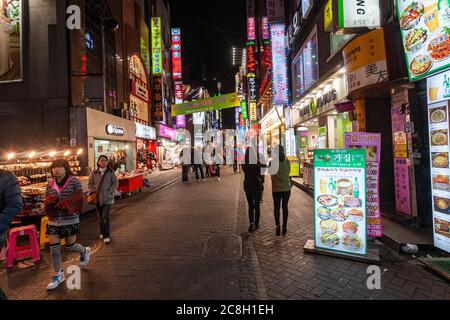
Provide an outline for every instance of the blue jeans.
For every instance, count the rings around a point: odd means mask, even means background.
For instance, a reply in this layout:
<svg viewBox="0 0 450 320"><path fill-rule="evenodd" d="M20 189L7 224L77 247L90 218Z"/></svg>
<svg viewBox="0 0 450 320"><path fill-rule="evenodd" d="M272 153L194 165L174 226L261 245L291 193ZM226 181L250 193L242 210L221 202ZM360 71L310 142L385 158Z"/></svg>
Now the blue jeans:
<svg viewBox="0 0 450 320"><path fill-rule="evenodd" d="M99 219L99 224L101 236L102 234L104 238L109 238L110 236L110 215L111 205L105 205L101 206L97 206L97 211Z"/></svg>

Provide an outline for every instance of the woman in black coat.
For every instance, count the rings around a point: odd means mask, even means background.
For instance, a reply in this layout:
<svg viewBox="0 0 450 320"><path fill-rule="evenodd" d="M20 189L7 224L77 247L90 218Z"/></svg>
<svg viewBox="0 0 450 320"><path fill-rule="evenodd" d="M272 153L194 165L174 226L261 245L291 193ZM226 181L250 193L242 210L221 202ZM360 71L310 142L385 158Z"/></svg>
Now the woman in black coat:
<svg viewBox="0 0 450 320"><path fill-rule="evenodd" d="M245 163L241 166L245 176L244 185L244 191L245 191L249 209L248 213L250 226L249 224L248 232L251 233L255 230L259 228L260 212L260 205L261 197L263 189L263 180L261 174L261 165L257 159L257 155L253 147L247 147L245 155Z"/></svg>

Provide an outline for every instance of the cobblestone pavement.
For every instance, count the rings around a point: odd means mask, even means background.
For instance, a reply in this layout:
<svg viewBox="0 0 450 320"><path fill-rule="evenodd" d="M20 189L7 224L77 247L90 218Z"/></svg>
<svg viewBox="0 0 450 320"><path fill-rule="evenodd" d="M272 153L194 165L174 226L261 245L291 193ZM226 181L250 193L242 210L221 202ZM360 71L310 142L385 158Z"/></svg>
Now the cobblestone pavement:
<svg viewBox="0 0 450 320"><path fill-rule="evenodd" d="M176 169L150 177L152 187L117 202L112 213L113 242L105 247L97 238L98 228L95 213L83 215L80 242L84 244L92 244L95 248L90 265L82 271L82 290L68 290L64 285L53 292L47 293L45 289L51 275L48 254L44 253L44 261L33 267L16 269L8 273L0 263L0 285L12 299L229 299L450 299L450 286L440 278L418 266L415 261L396 254L379 243L374 244L381 250L383 264L381 269L389 269L382 275L382 290L369 291L366 286L366 264L342 259L303 253L303 246L313 235L312 199L298 189L293 188L290 206L290 217L287 237L276 237L274 231L269 178L266 183L260 231L248 235L247 208L242 189L242 175L233 175L231 169L224 169L221 183L214 179L186 184L178 180L181 175L180 169ZM66 266L79 263L68 256Z"/></svg>
<svg viewBox="0 0 450 320"><path fill-rule="evenodd" d="M366 284L368 276L367 271L369 264L315 254L303 254L303 247L307 240L313 239L313 199L302 191L293 186L289 209L288 234L284 237L276 237L273 216L273 209L270 186L270 179L266 179L260 230L251 235L258 258L260 269L263 277L265 290L269 299L387 299L450 299L450 283L431 273L419 265L417 261L406 256L398 254L376 241L371 246L380 250L381 270L388 270L382 275L381 290L369 290ZM245 216L247 208L244 195L240 197L241 216ZM243 225L240 232L245 232L243 227L248 225Z"/></svg>

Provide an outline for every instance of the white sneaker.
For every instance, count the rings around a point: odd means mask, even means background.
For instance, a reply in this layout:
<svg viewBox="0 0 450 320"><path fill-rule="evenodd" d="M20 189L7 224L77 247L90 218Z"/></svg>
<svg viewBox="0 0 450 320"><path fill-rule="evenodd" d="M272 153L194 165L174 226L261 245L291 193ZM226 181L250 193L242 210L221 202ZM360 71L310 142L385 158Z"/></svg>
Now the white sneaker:
<svg viewBox="0 0 450 320"><path fill-rule="evenodd" d="M222 178L218 178L217 181L220 181L221 179Z"/></svg>
<svg viewBox="0 0 450 320"><path fill-rule="evenodd" d="M103 239L103 235L101 233L99 237L101 239Z"/></svg>
<svg viewBox="0 0 450 320"><path fill-rule="evenodd" d="M109 238L105 238L104 241L105 244L109 244L111 241L111 239Z"/></svg>
<svg viewBox="0 0 450 320"><path fill-rule="evenodd" d="M80 266L87 266L89 262L90 258L91 248L89 247L85 247L86 252L80 256Z"/></svg>
<svg viewBox="0 0 450 320"><path fill-rule="evenodd" d="M47 287L47 290L52 290L56 289L59 285L65 281L65 277L64 272L63 270L56 274L54 275L51 280Z"/></svg>

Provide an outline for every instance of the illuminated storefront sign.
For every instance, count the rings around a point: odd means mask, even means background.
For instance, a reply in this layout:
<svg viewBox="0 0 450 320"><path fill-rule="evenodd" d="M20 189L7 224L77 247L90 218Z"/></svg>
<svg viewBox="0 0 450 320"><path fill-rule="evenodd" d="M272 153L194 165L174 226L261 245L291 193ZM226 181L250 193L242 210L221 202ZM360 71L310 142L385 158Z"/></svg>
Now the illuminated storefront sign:
<svg viewBox="0 0 450 320"><path fill-rule="evenodd" d="M180 80L182 80L182 68L181 47L181 30L178 28L172 28L171 32L172 38L172 58L173 74L173 78L175 81Z"/></svg>
<svg viewBox="0 0 450 320"><path fill-rule="evenodd" d="M136 55L130 57L129 71L130 79L130 102L132 115L144 121L148 121L148 112L149 94L147 77L144 65L140 57Z"/></svg>
<svg viewBox="0 0 450 320"><path fill-rule="evenodd" d="M273 105L284 105L288 103L288 83L287 60L286 52L285 33L285 25L282 23L278 23L270 25L272 44L272 65L273 87Z"/></svg>
<svg viewBox="0 0 450 320"><path fill-rule="evenodd" d="M247 34L248 40L255 40L256 36L256 26L255 17L247 17Z"/></svg>
<svg viewBox="0 0 450 320"><path fill-rule="evenodd" d="M161 17L155 17L151 19L151 26L152 48L152 56L153 74L158 75L162 74L163 64L162 48L161 25Z"/></svg>
<svg viewBox="0 0 450 320"><path fill-rule="evenodd" d="M247 73L255 73L256 69L255 47L255 43L254 41L251 41L247 42Z"/></svg>
<svg viewBox="0 0 450 320"><path fill-rule="evenodd" d="M249 74L247 79L248 85L249 101L256 101L257 99L257 92L256 83L256 79L254 74Z"/></svg>
<svg viewBox="0 0 450 320"><path fill-rule="evenodd" d="M373 28L380 27L381 23L380 4L380 0L367 0L363 1L359 0L338 0L339 16L339 28L343 29L352 28Z"/></svg>
<svg viewBox="0 0 450 320"><path fill-rule="evenodd" d="M267 40L270 39L270 32L269 28L268 19L267 17L262 17L261 20L261 26L262 38L263 40Z"/></svg>

